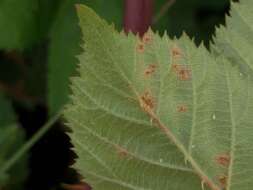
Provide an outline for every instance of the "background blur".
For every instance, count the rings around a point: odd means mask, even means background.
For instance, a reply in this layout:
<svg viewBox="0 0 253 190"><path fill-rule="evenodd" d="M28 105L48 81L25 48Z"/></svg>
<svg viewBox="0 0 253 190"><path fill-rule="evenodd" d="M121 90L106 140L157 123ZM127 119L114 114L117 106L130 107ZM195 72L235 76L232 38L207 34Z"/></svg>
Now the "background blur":
<svg viewBox="0 0 253 190"><path fill-rule="evenodd" d="M69 86L69 77L75 75L75 69L78 62L75 56L82 52L80 45L82 37L78 25L78 20L75 10L74 4L81 3L88 5L109 22L113 22L118 30L122 30L124 10L124 0L0 0L0 138L4 130L11 129L15 124L15 129L7 136L3 144L0 140L0 158L4 153L6 159L12 156L16 150L40 128L45 122L68 102ZM64 184L74 184L79 182L76 172L68 167L73 163L74 156L68 136L64 133L67 129L59 121L32 149L21 164L17 165L10 171L11 179L6 185L7 189L20 189L14 186L23 183L25 190L54 190L63 189ZM154 0L154 19L152 28L163 34L166 29L171 37L181 35L183 31L193 37L198 45L202 40L208 48L216 25L224 24L224 15L229 11L229 0L175 0L168 5L168 0Z"/></svg>

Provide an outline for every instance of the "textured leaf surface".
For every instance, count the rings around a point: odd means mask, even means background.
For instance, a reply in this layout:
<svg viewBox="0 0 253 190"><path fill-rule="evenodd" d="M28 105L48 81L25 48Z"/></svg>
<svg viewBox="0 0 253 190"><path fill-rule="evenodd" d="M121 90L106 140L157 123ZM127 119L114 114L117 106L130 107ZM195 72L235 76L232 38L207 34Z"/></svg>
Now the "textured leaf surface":
<svg viewBox="0 0 253 190"><path fill-rule="evenodd" d="M4 99L0 95L0 151L0 189L12 190L15 189L15 190L22 189L22 184L23 184L27 174L26 162L23 157L17 164L15 164L10 170L10 171L2 173L2 169L5 165L7 161L11 158L20 147L22 144L24 139L24 135L22 129L17 127L15 123L15 119L13 111L9 102Z"/></svg>
<svg viewBox="0 0 253 190"><path fill-rule="evenodd" d="M65 110L65 115L69 124L73 130L71 137L75 146L75 150L79 157L76 166L82 174L95 190L129 189L134 190L186 190L197 190L203 188L215 190L229 189L251 190L251 175L243 177L244 173L251 174L252 168L249 163L252 163L251 144L253 140L251 129L251 117L253 113L251 96L253 92L252 77L249 73L241 74L241 69L222 56L215 56L211 54L202 46L198 48L185 36L179 40L171 40L165 35L161 37L150 31L141 39L132 35L127 36L117 33L113 27L109 26L91 10L84 6L79 6L80 23L85 41L84 46L85 52L80 57L80 77L73 78L72 91L73 89L72 104ZM233 168L237 160L236 170ZM232 177L238 175L239 179ZM251 12L249 19L253 17Z"/></svg>
<svg viewBox="0 0 253 190"><path fill-rule="evenodd" d="M252 80L253 72L253 56L252 52L253 48L253 20L252 1L248 0L243 0L232 7L231 13L231 17L227 17L226 22L226 28L222 27L217 31L217 36L215 40L216 45L214 48L218 56L223 55L240 70L241 77L246 79L247 83L241 84L237 81L233 82L241 87L239 91L232 87L233 92L231 98L231 113L233 120L231 139L231 162L228 173L228 180L227 185L229 190L245 190L252 189L253 184L253 180L251 176L253 176L253 150L252 146L253 138L253 132L251 115L253 110L252 93L251 89L253 85Z"/></svg>

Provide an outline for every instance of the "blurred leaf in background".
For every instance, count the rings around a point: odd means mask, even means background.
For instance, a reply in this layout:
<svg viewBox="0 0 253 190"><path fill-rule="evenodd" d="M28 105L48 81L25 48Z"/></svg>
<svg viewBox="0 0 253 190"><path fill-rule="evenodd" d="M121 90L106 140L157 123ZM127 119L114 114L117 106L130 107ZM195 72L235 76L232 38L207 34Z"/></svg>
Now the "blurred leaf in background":
<svg viewBox="0 0 253 190"><path fill-rule="evenodd" d="M215 25L224 24L224 19L225 13L228 9L229 5L229 0L211 0L207 1L199 0L158 0L156 8L156 12L160 11L162 6L163 6L169 1L173 1L172 5L168 9L167 13L157 22L154 25L155 29L158 29L162 34L166 30L171 37L177 36L177 37L181 36L184 30L189 36L194 37L198 45L203 40L207 46L213 34L215 29Z"/></svg>
<svg viewBox="0 0 253 190"><path fill-rule="evenodd" d="M17 49L21 50L27 48L29 48L36 43L38 43L41 38L46 35L51 22L52 22L58 2L61 2L58 0L51 1L49 0L21 0L23 1L15 0L2 0L0 3L0 27L1 31L0 40L0 49Z"/></svg>
<svg viewBox="0 0 253 190"><path fill-rule="evenodd" d="M26 156L24 157L7 171L3 171L6 166L8 161L14 156L16 152L22 145L24 141L24 136L23 129L18 126L16 122L15 116L10 103L0 95L0 151L1 149L0 156L0 189L5 188L3 189L10 190L17 190L22 189L25 180L28 173L27 162Z"/></svg>
<svg viewBox="0 0 253 190"><path fill-rule="evenodd" d="M14 0L2 0L0 3L0 27L1 31L0 40L0 48L13 49L23 49L24 47L28 47L35 42L38 36L38 30L36 20L36 12L39 10L34 0L24 0L20 1Z"/></svg>
<svg viewBox="0 0 253 190"><path fill-rule="evenodd" d="M51 39L51 43L49 48L48 69L48 102L49 106L50 114L56 113L62 106L66 104L68 100L68 96L70 92L69 85L69 78L74 75L78 61L77 62L76 56L80 54L82 50L81 50L80 46L81 42L81 34L80 29L78 25L78 20L74 4L82 3L88 5L97 11L97 13L104 17L107 21L115 23L115 25L119 30L122 25L123 0L112 0L108 1L102 0L76 0L75 3L71 0L65 0L62 4L60 8L50 34Z"/></svg>

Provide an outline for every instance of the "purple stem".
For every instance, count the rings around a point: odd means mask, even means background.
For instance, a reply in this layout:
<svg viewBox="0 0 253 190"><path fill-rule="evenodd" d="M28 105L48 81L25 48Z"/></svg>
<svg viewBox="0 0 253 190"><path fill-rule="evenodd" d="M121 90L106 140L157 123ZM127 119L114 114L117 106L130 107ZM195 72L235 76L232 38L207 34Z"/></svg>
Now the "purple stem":
<svg viewBox="0 0 253 190"><path fill-rule="evenodd" d="M125 4L124 23L124 29L127 34L130 30L131 31L135 34L137 34L138 33L141 37L148 29L150 25L151 27L152 22L153 10L153 0L125 0Z"/></svg>

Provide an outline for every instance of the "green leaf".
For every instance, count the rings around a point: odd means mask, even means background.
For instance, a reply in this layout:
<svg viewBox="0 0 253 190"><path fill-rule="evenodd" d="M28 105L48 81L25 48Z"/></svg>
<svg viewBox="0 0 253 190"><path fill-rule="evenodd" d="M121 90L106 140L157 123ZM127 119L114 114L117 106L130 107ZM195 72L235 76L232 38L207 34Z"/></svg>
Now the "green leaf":
<svg viewBox="0 0 253 190"><path fill-rule="evenodd" d="M16 125L15 121L15 117L11 106L7 100L0 96L0 151L1 149L0 156L0 189L12 190L15 189L15 190L22 189L22 187L27 175L27 164L25 156L18 162L8 171L2 171L8 161L22 145L24 140L24 134L21 128Z"/></svg>
<svg viewBox="0 0 253 190"><path fill-rule="evenodd" d="M234 66L239 68L241 77L246 78L247 80L248 86L244 85L240 87L240 92L234 90L234 94L244 94L243 96L231 97L232 103L231 107L234 117L234 123L232 127L232 134L233 140L231 144L231 163L229 168L228 183L228 189L231 190L251 189L253 182L251 176L253 176L252 164L253 160L252 148L252 135L253 133L251 117L252 113L252 94L251 88L253 85L251 79L253 75L253 57L252 53L253 45L253 22L252 1L248 0L241 0L240 3L232 6L231 17L227 17L226 22L226 28L222 27L217 30L215 41L216 46L212 47L217 56L224 55ZM237 80L234 84L240 85Z"/></svg>
<svg viewBox="0 0 253 190"><path fill-rule="evenodd" d="M165 189L186 190L197 190L203 188L214 190L230 189L245 190L251 189L253 181L251 177L253 171L252 166L253 156L252 152L253 132L252 124L253 104L252 96L253 90L251 70L243 70L221 55L215 56L209 53L202 45L198 48L185 36L179 40L170 40L166 34L162 37L150 31L141 39L133 35L126 36L122 33L117 32L90 9L80 5L79 10L80 23L85 41L83 47L85 51L80 57L80 77L74 77L72 84L72 104L65 110L65 116L73 131L70 135L75 146L75 150L78 156L76 167L95 190L128 189L138 190ZM251 29L253 14L242 8L247 16L245 21ZM241 6L251 7L252 3L244 0ZM233 10L239 15L237 8Z"/></svg>
<svg viewBox="0 0 253 190"><path fill-rule="evenodd" d="M78 20L75 9L73 0L65 0L62 4L51 32L51 43L49 49L49 64L48 71L49 69L48 80L48 102L51 115L55 113L67 103L69 99L68 97L70 93L69 85L70 77L74 75L78 61L75 56L81 53L80 45L81 39L81 33L80 29L78 25ZM79 2L85 3L93 7L105 17L109 21L113 21L119 29L120 28L122 19L121 10L123 1L113 0L109 1L109 2L101 0L75 0L76 3ZM105 6L113 10L104 9Z"/></svg>
<svg viewBox="0 0 253 190"><path fill-rule="evenodd" d="M38 44L41 40L46 38L48 34L48 31L54 18L55 14L61 1L57 0L52 1L48 0L1 0L0 5L0 26L1 30L0 43L0 49L16 49L23 50L27 48L31 48L33 45Z"/></svg>
<svg viewBox="0 0 253 190"><path fill-rule="evenodd" d="M84 4L90 7L99 14L102 18L106 19L109 23L113 22L114 23L116 28L120 30L122 29L122 25L124 8L124 1L122 0L112 0L108 1L104 0L83 0Z"/></svg>
<svg viewBox="0 0 253 190"><path fill-rule="evenodd" d="M37 29L38 29L36 21L36 12L38 12L37 1L31 0L21 0L23 1L15 0L1 0L0 5L0 26L1 30L0 43L0 48L13 49L22 49L29 46L34 43L37 38L38 33Z"/></svg>
<svg viewBox="0 0 253 190"><path fill-rule="evenodd" d="M62 4L51 32L51 38L52 40L49 49L49 59L48 68L49 72L48 77L48 101L50 113L52 115L58 111L68 101L69 89L69 78L73 75L78 61L75 56L79 54L81 51L79 44L81 40L81 32L78 26L78 20L75 9L74 4L72 0L65 0Z"/></svg>

